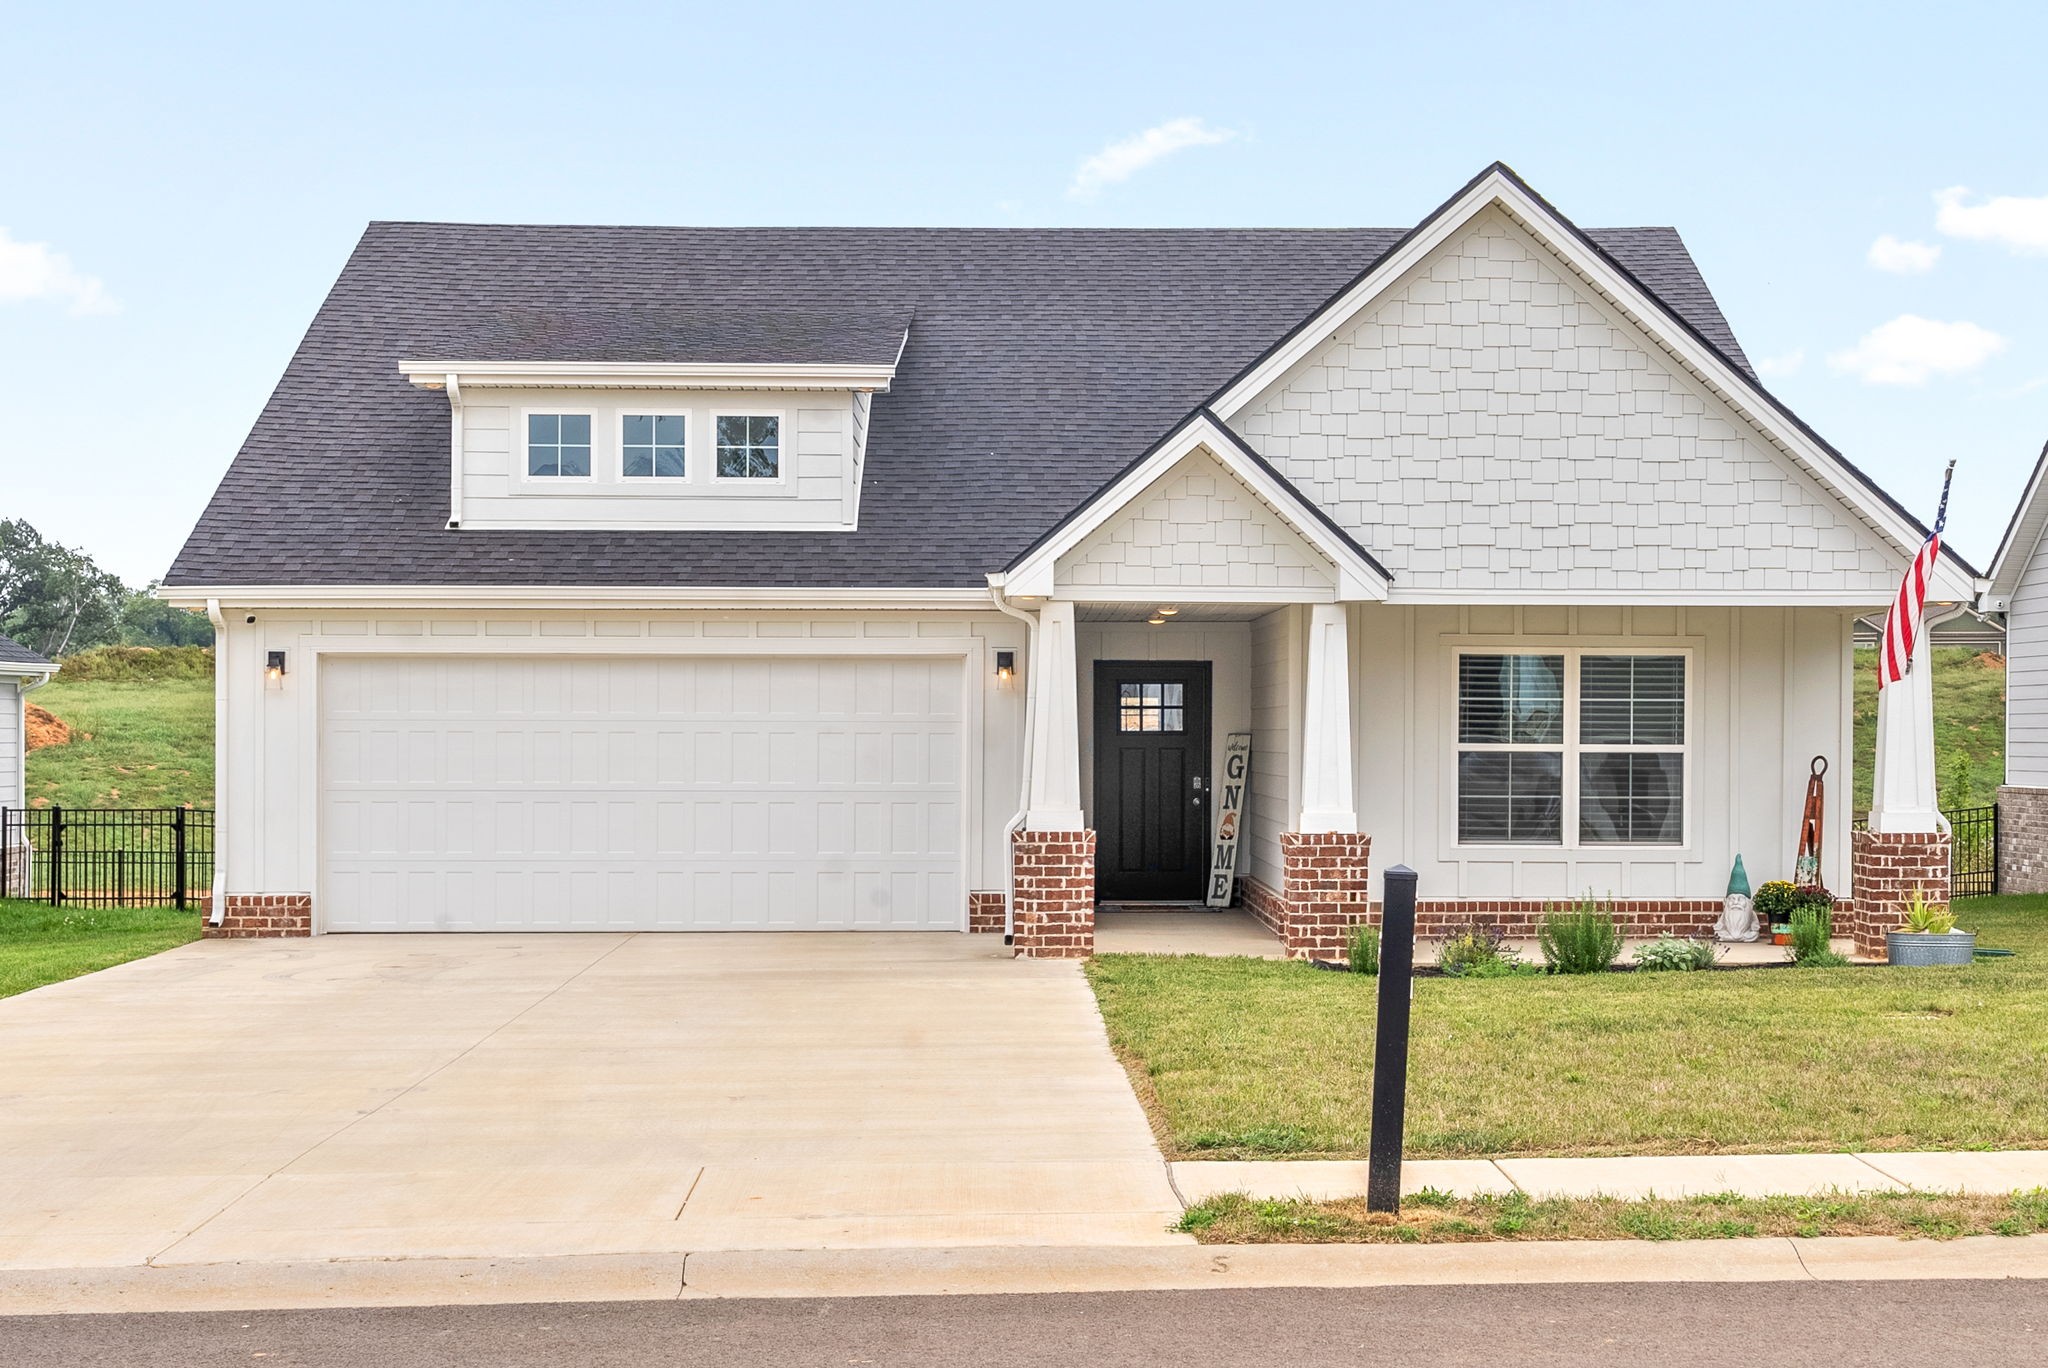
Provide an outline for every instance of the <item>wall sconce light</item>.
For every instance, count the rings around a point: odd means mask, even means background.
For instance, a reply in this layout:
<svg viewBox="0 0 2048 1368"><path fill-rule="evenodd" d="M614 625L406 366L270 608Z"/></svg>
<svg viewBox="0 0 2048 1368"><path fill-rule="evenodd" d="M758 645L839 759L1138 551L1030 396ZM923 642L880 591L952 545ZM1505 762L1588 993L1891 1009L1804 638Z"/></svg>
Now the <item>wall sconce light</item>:
<svg viewBox="0 0 2048 1368"><path fill-rule="evenodd" d="M1016 655L1015 650L997 650L995 654L995 675L999 687L1007 686L1015 677Z"/></svg>
<svg viewBox="0 0 2048 1368"><path fill-rule="evenodd" d="M266 687L273 689L281 688L283 678L286 672L286 652L279 650L267 652L265 672Z"/></svg>

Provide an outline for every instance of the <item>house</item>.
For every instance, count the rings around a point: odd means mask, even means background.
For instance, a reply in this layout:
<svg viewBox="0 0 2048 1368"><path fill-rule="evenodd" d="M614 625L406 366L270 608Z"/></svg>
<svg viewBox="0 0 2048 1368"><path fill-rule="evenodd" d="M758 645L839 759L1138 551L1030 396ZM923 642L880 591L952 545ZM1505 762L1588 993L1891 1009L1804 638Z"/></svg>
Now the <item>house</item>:
<svg viewBox="0 0 2048 1368"><path fill-rule="evenodd" d="M2041 492L2048 463L2048 447L2043 448L1998 548L1978 605L1980 611L2003 615L2006 633L2007 678L2006 685L2005 779L1997 795L1999 891L2009 893L2048 893L2048 538L2048 496Z"/></svg>
<svg viewBox="0 0 2048 1368"><path fill-rule="evenodd" d="M25 770L27 751L25 694L47 681L57 668L56 664L6 637L0 635L0 810L25 807ZM29 890L27 853L22 833L11 823L0 821L0 884L0 896L25 896Z"/></svg>
<svg viewBox="0 0 2048 1368"><path fill-rule="evenodd" d="M1588 890L1613 897L1635 928L1707 929L1738 852L1761 878L1789 876L1811 759L1833 766L1821 874L1874 907L1948 875L1934 792L1927 672L1885 692L1879 804L1851 853L1851 624L1888 604L1925 528L1765 391L1675 231L1580 228L1496 164L1407 231L574 228L381 223L368 229L167 579L170 600L208 611L219 635L222 932L852 928L1010 932L1019 954L1086 954L1097 903L1200 899L1219 799L1243 801L1237 894L1297 955L1332 956L1394 862L1417 869L1425 931L1477 919L1525 930L1547 902ZM1976 575L1951 553L1937 567L1934 600L1971 601ZM1230 736L1250 736L1247 783L1222 787Z"/></svg>

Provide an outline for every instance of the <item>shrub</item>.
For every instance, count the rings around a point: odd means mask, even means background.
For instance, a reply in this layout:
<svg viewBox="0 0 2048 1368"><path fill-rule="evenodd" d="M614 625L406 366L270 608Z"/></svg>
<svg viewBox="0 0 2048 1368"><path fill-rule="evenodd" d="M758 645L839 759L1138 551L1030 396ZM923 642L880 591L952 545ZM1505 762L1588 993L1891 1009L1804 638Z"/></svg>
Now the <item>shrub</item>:
<svg viewBox="0 0 2048 1368"><path fill-rule="evenodd" d="M1831 917L1829 909L1823 906L1808 905L1795 907L1791 914L1791 940L1794 963L1806 964L1818 957L1831 953Z"/></svg>
<svg viewBox="0 0 2048 1368"><path fill-rule="evenodd" d="M1673 937L1669 932L1662 934L1653 942L1638 947L1633 956L1637 968L1649 972L1680 972L1710 969L1716 964L1719 952L1711 941Z"/></svg>
<svg viewBox="0 0 2048 1368"><path fill-rule="evenodd" d="M1766 881L1757 890L1752 901L1754 909L1759 919L1766 924L1782 924L1787 921L1798 894L1796 886L1785 880Z"/></svg>
<svg viewBox="0 0 2048 1368"><path fill-rule="evenodd" d="M1622 935L1612 913L1590 894L1569 909L1546 908L1539 931L1539 943L1550 971L1563 974L1586 974L1603 972L1611 967L1622 949Z"/></svg>
<svg viewBox="0 0 2048 1368"><path fill-rule="evenodd" d="M213 673L213 654L210 648L195 646L157 648L136 646L105 646L65 656L57 679L62 682L136 682L211 678Z"/></svg>
<svg viewBox="0 0 2048 1368"><path fill-rule="evenodd" d="M1496 926L1477 925L1455 933L1445 940L1439 952L1438 965L1446 975L1487 977L1497 975L1496 965L1517 963L1518 953L1504 945L1504 933Z"/></svg>
<svg viewBox="0 0 2048 1368"><path fill-rule="evenodd" d="M1903 929L1911 932L1933 934L1948 934L1955 930L1956 916L1948 904L1928 902L1922 889L1916 887L1909 896L1905 905Z"/></svg>
<svg viewBox="0 0 2048 1368"><path fill-rule="evenodd" d="M1379 949L1380 939L1379 927L1356 922L1349 929L1347 940L1347 963L1352 972L1377 977L1380 965Z"/></svg>

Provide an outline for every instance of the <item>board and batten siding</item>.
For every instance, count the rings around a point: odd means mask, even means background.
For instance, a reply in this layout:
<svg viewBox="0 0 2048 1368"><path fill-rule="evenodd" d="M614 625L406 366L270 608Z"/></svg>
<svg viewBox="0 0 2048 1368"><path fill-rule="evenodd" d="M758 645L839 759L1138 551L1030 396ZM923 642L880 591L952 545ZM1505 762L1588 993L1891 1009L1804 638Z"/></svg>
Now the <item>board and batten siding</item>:
<svg viewBox="0 0 2048 1368"><path fill-rule="evenodd" d="M2048 788L2048 537L2044 537L2030 552L2009 600L2006 612L2006 736L2005 785Z"/></svg>
<svg viewBox="0 0 2048 1368"><path fill-rule="evenodd" d="M19 807L25 805L25 712L22 692L16 679L0 676L0 806Z"/></svg>
<svg viewBox="0 0 2048 1368"><path fill-rule="evenodd" d="M1389 567L1399 594L1471 595L1631 591L1739 594L1864 591L1879 605L1894 591L1906 558L1690 375L1509 217L1495 209L1479 215L1231 420L1246 440Z"/></svg>
<svg viewBox="0 0 2048 1368"><path fill-rule="evenodd" d="M1003 825L1019 805L1025 681L997 682L989 651L1025 648L1023 624L994 612L788 612L432 610L411 612L336 609L262 611L253 625L230 613L219 686L227 693L223 810L219 819L232 892L315 893L319 873L320 661L336 656L466 656L482 653L572 659L683 657L710 654L736 659L804 654L816 659L925 657L957 662L976 701L966 724L973 789L962 796L975 816L962 870L969 890L1002 889L1006 875ZM273 649L287 652L288 672L280 688L267 688L259 662Z"/></svg>
<svg viewBox="0 0 2048 1368"><path fill-rule="evenodd" d="M597 529L714 530L764 528L828 531L854 528L858 504L857 423L866 423L851 394L834 392L529 390L492 388L471 390L462 410L461 526L466 529ZM527 478L523 415L529 412L589 413L593 420L592 476L588 479ZM627 413L687 414L686 477L679 479L625 478L621 473L620 418ZM781 417L779 480L715 479L715 416L769 414Z"/></svg>
<svg viewBox="0 0 2048 1368"><path fill-rule="evenodd" d="M1418 871L1422 898L1565 898L1586 893L1621 898L1718 898L1724 893L1733 859L1742 854L1752 884L1790 876L1811 758L1829 760L1822 880L1838 892L1847 890L1851 786L1851 615L1832 608L1414 606L1371 604L1357 606L1350 635L1355 683L1355 759L1360 829L1371 834L1374 897L1386 866L1403 862ZM1616 650L1688 649L1692 652L1687 765L1687 843L1677 848L1460 847L1456 827L1456 651L1460 646L1532 653L1572 647ZM1268 834L1255 820L1254 839L1263 846Z"/></svg>

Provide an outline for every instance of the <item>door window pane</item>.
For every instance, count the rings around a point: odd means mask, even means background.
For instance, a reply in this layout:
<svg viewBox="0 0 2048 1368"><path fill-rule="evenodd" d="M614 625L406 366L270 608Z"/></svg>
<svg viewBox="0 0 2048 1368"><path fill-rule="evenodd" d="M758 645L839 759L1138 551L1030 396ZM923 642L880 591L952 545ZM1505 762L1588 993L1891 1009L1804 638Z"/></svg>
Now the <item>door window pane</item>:
<svg viewBox="0 0 2048 1368"><path fill-rule="evenodd" d="M1124 682L1119 684L1119 731L1126 732L1182 733L1185 729L1184 685L1180 683Z"/></svg>

